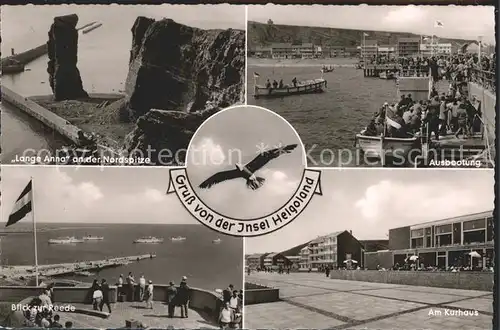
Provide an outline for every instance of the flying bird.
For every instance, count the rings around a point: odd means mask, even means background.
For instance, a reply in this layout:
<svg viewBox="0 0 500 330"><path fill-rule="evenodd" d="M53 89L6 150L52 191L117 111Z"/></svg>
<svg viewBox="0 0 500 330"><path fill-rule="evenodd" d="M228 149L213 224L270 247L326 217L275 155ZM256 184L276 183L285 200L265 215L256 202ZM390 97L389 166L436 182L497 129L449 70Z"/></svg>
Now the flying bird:
<svg viewBox="0 0 500 330"><path fill-rule="evenodd" d="M242 178L246 180L246 186L254 191L264 185L265 179L254 174L272 160L284 154L290 153L299 145L295 144L291 144L286 146L272 149L259 153L254 159L245 165L236 164L236 169L228 170L219 172L213 175L200 184L199 187L203 189L207 189L218 183L238 178Z"/></svg>

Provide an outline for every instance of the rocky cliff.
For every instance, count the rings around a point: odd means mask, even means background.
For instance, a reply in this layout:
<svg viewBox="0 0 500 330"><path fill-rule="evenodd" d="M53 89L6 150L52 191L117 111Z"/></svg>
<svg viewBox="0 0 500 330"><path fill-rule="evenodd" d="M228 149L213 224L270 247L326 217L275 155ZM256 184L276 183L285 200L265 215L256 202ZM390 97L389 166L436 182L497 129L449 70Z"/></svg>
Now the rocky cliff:
<svg viewBox="0 0 500 330"><path fill-rule="evenodd" d="M128 108L129 116L135 120L151 109L160 109L191 112L203 110L207 107L226 107L235 103L244 101L245 43L245 31L233 30L203 30L186 26L167 19L157 21L139 16L132 29L133 36L128 77L126 83L126 93L129 99Z"/></svg>
<svg viewBox="0 0 500 330"><path fill-rule="evenodd" d="M203 30L179 24L169 19L157 21L139 16L132 29L133 39L130 55L129 71L126 83L127 98L123 101L120 111L122 119L136 120L136 127L126 138L124 150L127 154L148 155L155 165L175 165L184 163L184 157L179 152L186 149L192 136L198 127L210 116L223 108L244 102L245 92L245 32L238 30Z"/></svg>
<svg viewBox="0 0 500 330"><path fill-rule="evenodd" d="M78 16L75 14L70 15L55 17L48 33L47 49L49 58L47 71L49 75L49 82L54 95L55 100L67 100L76 99L89 96L84 90L80 74L77 67L78 33L76 26L78 23Z"/></svg>

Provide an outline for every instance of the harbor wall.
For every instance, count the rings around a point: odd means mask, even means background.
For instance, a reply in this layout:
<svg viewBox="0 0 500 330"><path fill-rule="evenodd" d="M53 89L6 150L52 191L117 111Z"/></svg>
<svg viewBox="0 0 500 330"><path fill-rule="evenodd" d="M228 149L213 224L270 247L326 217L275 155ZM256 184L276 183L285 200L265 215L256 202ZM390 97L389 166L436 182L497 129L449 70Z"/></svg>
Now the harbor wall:
<svg viewBox="0 0 500 330"><path fill-rule="evenodd" d="M73 125L66 120L31 100L18 94L3 85L1 89L2 102L5 102L15 107L41 122L46 126L62 135L64 137L76 144L79 142L78 135L79 128Z"/></svg>
<svg viewBox="0 0 500 330"><path fill-rule="evenodd" d="M13 61L17 61L21 64L25 65L44 55L48 52L47 44L43 44L39 46L15 55L7 57L1 60L1 65L7 65L12 64ZM10 53L10 48L9 51Z"/></svg>
<svg viewBox="0 0 500 330"><path fill-rule="evenodd" d="M427 100L429 95L429 77L399 77L398 80L398 96L400 99L401 95L406 95L410 94L413 100L417 101L422 100Z"/></svg>
<svg viewBox="0 0 500 330"><path fill-rule="evenodd" d="M491 146L495 141L495 125L496 103L496 95L492 92L488 90L476 83L470 82L468 85L469 96L470 100L474 96L481 101L481 109L484 123L485 121L487 135Z"/></svg>
<svg viewBox="0 0 500 330"><path fill-rule="evenodd" d="M260 289L253 289L245 290L244 299L244 305L248 305L265 303L276 302L280 300L279 295L279 289L275 288L264 288Z"/></svg>
<svg viewBox="0 0 500 330"><path fill-rule="evenodd" d="M371 282L404 285L425 286L457 289L486 291L491 292L493 288L494 273L486 272L437 272L415 271L386 271L364 270L336 270L331 272L330 279Z"/></svg>

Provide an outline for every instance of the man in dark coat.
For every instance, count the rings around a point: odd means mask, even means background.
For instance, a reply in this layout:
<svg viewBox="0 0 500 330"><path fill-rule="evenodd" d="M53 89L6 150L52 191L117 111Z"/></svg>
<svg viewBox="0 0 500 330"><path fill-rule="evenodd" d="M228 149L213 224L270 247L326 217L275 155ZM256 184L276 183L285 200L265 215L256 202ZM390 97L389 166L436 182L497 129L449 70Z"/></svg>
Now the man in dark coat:
<svg viewBox="0 0 500 330"><path fill-rule="evenodd" d="M190 298L190 289L188 285L187 284L187 278L185 277L184 276L177 291L177 299L176 297L177 302L176 302L181 308L181 318L187 318L188 316L188 305Z"/></svg>
<svg viewBox="0 0 500 330"><path fill-rule="evenodd" d="M172 280L166 290L167 296L168 315L169 319L174 317L175 309L175 300L177 293L177 289L173 281Z"/></svg>
<svg viewBox="0 0 500 330"><path fill-rule="evenodd" d="M101 313L105 304L106 305L108 309L109 313L111 313L111 307L109 299L110 288L109 285L105 279L102 279L101 284L101 290L103 294L103 298L99 306Z"/></svg>
<svg viewBox="0 0 500 330"><path fill-rule="evenodd" d="M234 287L231 283L223 292L223 302L226 303L230 301Z"/></svg>

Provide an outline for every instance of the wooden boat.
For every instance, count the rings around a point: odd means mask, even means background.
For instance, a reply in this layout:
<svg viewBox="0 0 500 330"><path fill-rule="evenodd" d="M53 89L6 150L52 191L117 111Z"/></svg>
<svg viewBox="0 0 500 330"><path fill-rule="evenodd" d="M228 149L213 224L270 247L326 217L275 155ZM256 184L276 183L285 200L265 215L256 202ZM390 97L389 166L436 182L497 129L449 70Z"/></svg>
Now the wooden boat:
<svg viewBox="0 0 500 330"><path fill-rule="evenodd" d="M267 88L267 87L255 84L254 89L254 98L269 98L282 97L294 95L306 94L319 93L323 92L327 85L326 80L322 78L311 80L298 82L295 86L291 85L286 85L281 88Z"/></svg>
<svg viewBox="0 0 500 330"><path fill-rule="evenodd" d="M406 158L411 150L419 147L420 141L420 137L416 136L404 138L400 138L386 137L382 135L378 136L371 136L365 135L366 130L365 129L356 135L356 146L362 150L367 158L377 158L383 160L385 154L385 157L402 158Z"/></svg>
<svg viewBox="0 0 500 330"><path fill-rule="evenodd" d="M325 73L333 72L334 71L334 67L332 66L328 67L324 67L322 68L322 72Z"/></svg>

